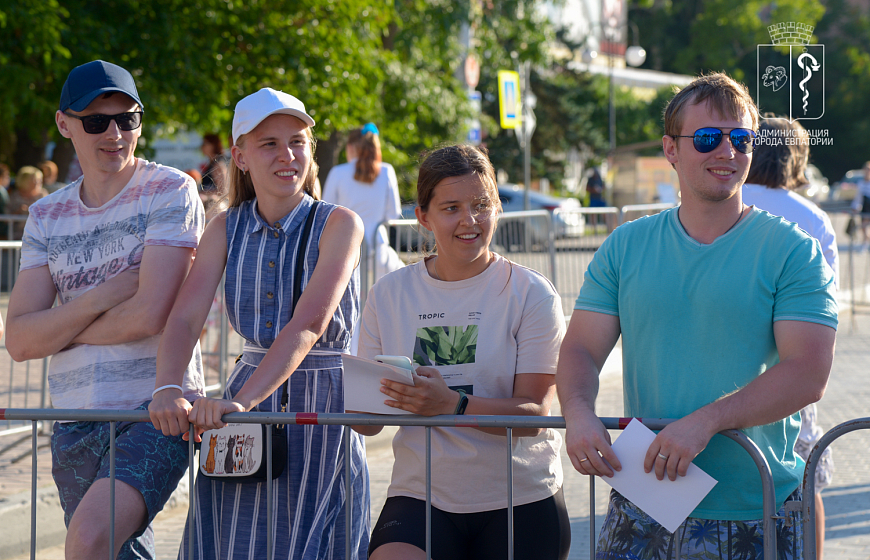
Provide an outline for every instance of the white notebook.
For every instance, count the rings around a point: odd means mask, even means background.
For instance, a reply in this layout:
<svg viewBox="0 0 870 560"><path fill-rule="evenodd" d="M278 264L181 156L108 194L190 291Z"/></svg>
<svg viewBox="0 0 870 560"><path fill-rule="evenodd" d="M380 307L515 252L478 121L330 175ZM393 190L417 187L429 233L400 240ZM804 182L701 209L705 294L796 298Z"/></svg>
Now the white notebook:
<svg viewBox="0 0 870 560"><path fill-rule="evenodd" d="M383 402L390 399L381 390L381 379L388 379L410 386L414 385L413 372L407 369L372 360L362 358L343 353L342 357L344 369L344 398L345 410L358 412L396 415L401 414L411 414L406 411L388 406Z"/></svg>

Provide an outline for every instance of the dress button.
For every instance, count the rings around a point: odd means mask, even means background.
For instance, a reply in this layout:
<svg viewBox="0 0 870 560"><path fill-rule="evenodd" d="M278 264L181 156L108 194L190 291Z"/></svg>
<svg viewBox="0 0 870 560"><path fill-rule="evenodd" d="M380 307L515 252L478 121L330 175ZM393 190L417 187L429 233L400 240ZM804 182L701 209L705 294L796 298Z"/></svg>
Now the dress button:
<svg viewBox="0 0 870 560"><path fill-rule="evenodd" d="M274 296L275 295L271 292L267 292L267 294L266 294L268 299L272 299Z"/></svg>
<svg viewBox="0 0 870 560"><path fill-rule="evenodd" d="M276 265L274 261L269 261L268 265L270 268L274 268Z"/></svg>
<svg viewBox="0 0 870 560"><path fill-rule="evenodd" d="M266 323L266 327L271 329L273 324L272 321L267 321Z"/></svg>
<svg viewBox="0 0 870 560"><path fill-rule="evenodd" d="M278 239L279 235L278 231L273 231L273 237Z"/></svg>

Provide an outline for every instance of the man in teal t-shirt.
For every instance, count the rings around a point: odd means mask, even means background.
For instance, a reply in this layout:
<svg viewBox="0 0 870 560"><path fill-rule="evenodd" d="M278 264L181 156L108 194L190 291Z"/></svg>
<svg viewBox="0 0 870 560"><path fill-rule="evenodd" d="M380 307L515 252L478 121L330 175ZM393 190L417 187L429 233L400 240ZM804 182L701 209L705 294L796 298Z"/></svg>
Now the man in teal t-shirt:
<svg viewBox="0 0 870 560"><path fill-rule="evenodd" d="M626 416L680 418L660 432L646 452L645 469L671 481L685 474L692 461L719 482L673 535L615 492L600 538L596 558L633 558L672 557L689 558L710 550L762 550L762 500L760 476L750 456L738 445L717 432L739 428L760 447L772 469L778 508L797 495L805 464L792 450L800 428L799 409L821 398L831 369L837 320L832 276L817 241L791 223L743 203L740 190L749 170L758 112L745 87L721 73L698 78L672 98L665 113L664 155L679 174L682 206L620 227L605 241L589 266L560 354L557 384L567 426L566 447L575 469L586 475L610 476L622 468L610 446L610 438L594 411L599 371L621 333L622 337ZM778 546L784 558L800 557L800 520L789 526L779 519Z"/></svg>

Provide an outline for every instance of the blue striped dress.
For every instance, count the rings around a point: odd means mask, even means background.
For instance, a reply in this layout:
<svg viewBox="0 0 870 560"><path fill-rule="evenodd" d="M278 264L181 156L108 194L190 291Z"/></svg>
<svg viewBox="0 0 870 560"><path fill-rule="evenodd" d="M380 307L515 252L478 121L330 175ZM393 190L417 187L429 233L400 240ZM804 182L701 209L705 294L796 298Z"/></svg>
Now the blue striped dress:
<svg viewBox="0 0 870 560"><path fill-rule="evenodd" d="M290 320L295 255L300 234L313 200L307 195L295 210L274 225L267 224L258 214L255 199L227 211L228 254L225 287L229 323L246 340L243 353L226 385L225 398L232 398L255 370L278 333ZM273 533L275 558L300 560L345 559L346 528L343 426L288 426L288 466L282 475L270 484L273 495ZM195 559L266 559L267 484L219 482L198 475L195 488L194 555ZM359 313L359 272L355 271L327 330L290 378L288 412L344 412L341 353L348 351L353 325ZM350 533L352 560L366 558L369 530L369 487L363 439L352 431L352 457L353 519ZM318 261L318 243L334 204L320 203L307 248L303 248L305 258L303 292ZM280 411L280 388L257 407L261 411ZM178 558L186 559L188 552L188 531L186 527Z"/></svg>

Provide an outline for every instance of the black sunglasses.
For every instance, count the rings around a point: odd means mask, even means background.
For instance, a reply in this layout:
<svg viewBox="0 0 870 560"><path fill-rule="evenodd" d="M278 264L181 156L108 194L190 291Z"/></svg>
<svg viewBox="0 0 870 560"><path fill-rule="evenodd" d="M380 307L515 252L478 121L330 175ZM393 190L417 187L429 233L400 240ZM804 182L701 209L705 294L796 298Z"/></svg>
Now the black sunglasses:
<svg viewBox="0 0 870 560"><path fill-rule="evenodd" d="M64 112L65 115L81 121L85 132L91 134L100 134L106 131L111 121L114 120L121 131L131 131L137 129L141 126L143 112L130 112L111 115L98 114L83 116L77 116Z"/></svg>
<svg viewBox="0 0 870 560"><path fill-rule="evenodd" d="M724 135L723 131L717 128L707 127L697 130L693 136L682 136L674 135L673 138L693 138L693 144L696 150L701 153L708 153L717 148L720 144ZM744 128L736 128L731 130L728 136L733 147L738 151L744 154L750 154L753 150L756 137L755 131Z"/></svg>

